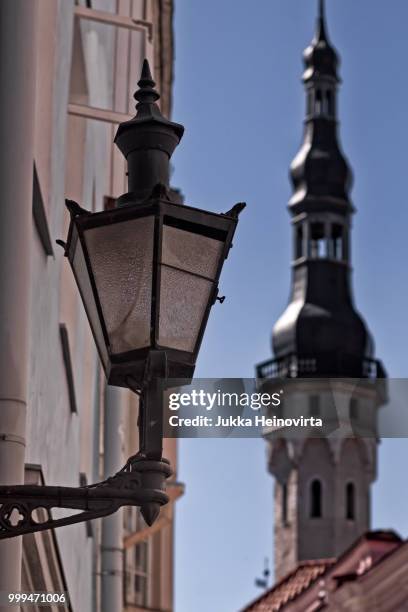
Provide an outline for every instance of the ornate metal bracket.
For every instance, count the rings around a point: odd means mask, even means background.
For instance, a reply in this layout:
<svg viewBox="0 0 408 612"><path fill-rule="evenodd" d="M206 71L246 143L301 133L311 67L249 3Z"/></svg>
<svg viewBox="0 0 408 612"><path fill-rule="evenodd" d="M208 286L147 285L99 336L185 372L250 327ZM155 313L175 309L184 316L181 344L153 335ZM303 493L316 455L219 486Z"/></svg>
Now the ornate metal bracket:
<svg viewBox="0 0 408 612"><path fill-rule="evenodd" d="M163 398L164 382L167 374L166 355L164 351L152 351L146 364L145 381L142 389L131 389L140 395L140 414L139 418L140 450L138 454L128 459L127 463L118 473L104 481L92 485L80 487L70 487L30 485L0 486L0 539L4 539L35 532L82 522L110 515L123 506L138 506L147 524L152 525L160 511L160 507L168 502L168 497L165 492L165 482L172 472L168 461L162 458L163 418ZM52 508L59 508L80 511L62 518L52 518L51 513Z"/></svg>
<svg viewBox="0 0 408 612"><path fill-rule="evenodd" d="M129 459L125 466L114 476L97 484L81 487L69 487L28 485L0 486L0 540L25 534L63 526L107 516L115 512L122 506L140 506L142 514L147 524L151 525L157 517L161 506L168 502L168 497L165 492L165 481L171 474L171 469L167 460L157 461L146 459L141 453ZM61 508L82 511L66 517L53 519L50 512L52 508Z"/></svg>

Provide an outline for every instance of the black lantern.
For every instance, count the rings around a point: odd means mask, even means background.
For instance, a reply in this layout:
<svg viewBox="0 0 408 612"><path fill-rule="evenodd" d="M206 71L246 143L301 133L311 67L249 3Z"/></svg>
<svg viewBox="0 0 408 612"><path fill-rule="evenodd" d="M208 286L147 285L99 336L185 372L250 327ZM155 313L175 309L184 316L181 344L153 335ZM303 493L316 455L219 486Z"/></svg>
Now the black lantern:
<svg viewBox="0 0 408 612"><path fill-rule="evenodd" d="M135 97L138 101L136 118L120 125L115 140L128 162L129 192L118 199L116 208L98 213L89 213L74 202L66 201L71 217L67 243L60 241L71 264L109 383L129 388L140 395L139 430L139 450L118 473L99 483L80 487L62 487L21 485L0 487L0 539L108 516L123 506L139 506L146 522L151 525L168 499L164 483L171 473L170 465L162 456L163 426L163 391L170 378L191 379L210 309L217 298L219 276L231 245L239 214L245 205L237 204L227 214L216 214L182 205L174 201L169 185L169 160L184 131L183 126L169 121L162 116L156 103L159 99L146 60ZM42 524L35 519L38 508L49 510L57 507L83 511L63 518L48 517ZM10 519L16 509L23 518L15 526Z"/></svg>
<svg viewBox="0 0 408 612"><path fill-rule="evenodd" d="M146 359L150 350L165 350L167 354L169 378L191 378L210 309L218 294L218 281L224 260L228 253L237 221L235 215L217 215L157 198L153 198L144 204L129 205L109 211L92 214L85 213L71 206L72 219L67 246L67 254L73 270L107 377L110 384L128 387L130 376L139 384L143 376Z"/></svg>
<svg viewBox="0 0 408 612"><path fill-rule="evenodd" d="M185 206L173 201L168 186L168 171L170 157L183 134L184 126L165 120L156 103L158 96L146 60L135 97L138 101L136 118L120 125L115 140L128 161L129 192L118 199L116 209L90 214L71 201L66 201L72 217L66 249L109 383L118 386L141 385L147 358L151 350L163 350L167 353L168 377L191 379L200 345L211 307L217 298L218 282L224 261L230 249L239 214L244 205L239 203L227 214L217 214Z"/></svg>

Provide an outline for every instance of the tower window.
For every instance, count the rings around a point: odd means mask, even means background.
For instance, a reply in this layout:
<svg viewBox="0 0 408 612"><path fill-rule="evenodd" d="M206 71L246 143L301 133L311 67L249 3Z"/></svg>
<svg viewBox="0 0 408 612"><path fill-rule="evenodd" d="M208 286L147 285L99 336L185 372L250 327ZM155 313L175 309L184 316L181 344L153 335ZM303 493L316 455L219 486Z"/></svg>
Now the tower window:
<svg viewBox="0 0 408 612"><path fill-rule="evenodd" d="M331 91L329 89L326 93L326 110L327 114L331 116L334 114L333 101L333 96Z"/></svg>
<svg viewBox="0 0 408 612"><path fill-rule="evenodd" d="M318 90L316 93L315 106L315 111L316 115L321 115L322 113L323 108L322 107L322 94L321 90Z"/></svg>
<svg viewBox="0 0 408 612"><path fill-rule="evenodd" d="M353 483L349 482L346 486L346 520L355 520L355 487Z"/></svg>
<svg viewBox="0 0 408 612"><path fill-rule="evenodd" d="M307 115L312 115L313 111L313 90L311 90L308 92L307 99Z"/></svg>
<svg viewBox="0 0 408 612"><path fill-rule="evenodd" d="M288 490L287 485L285 482L282 486L281 490L282 496L282 523L285 527L288 523Z"/></svg>
<svg viewBox="0 0 408 612"><path fill-rule="evenodd" d="M298 259L302 257L303 257L303 229L302 225L296 227L295 234L295 239L296 243L295 248L295 258Z"/></svg>
<svg viewBox="0 0 408 612"><path fill-rule="evenodd" d="M338 224L334 224L331 226L330 243L330 253L333 258L337 260L344 260L344 242L343 235L344 229L342 225Z"/></svg>
<svg viewBox="0 0 408 612"><path fill-rule="evenodd" d="M311 236L310 253L312 258L323 258L327 257L327 243L324 228L324 224L320 222L311 224Z"/></svg>
<svg viewBox="0 0 408 612"><path fill-rule="evenodd" d="M310 518L322 518L322 486L320 480L316 479L312 481L310 489Z"/></svg>
<svg viewBox="0 0 408 612"><path fill-rule="evenodd" d="M315 395L316 396L311 396L309 402L309 408L310 416L316 418L320 417L320 407L319 396Z"/></svg>
<svg viewBox="0 0 408 612"><path fill-rule="evenodd" d="M357 421L358 419L358 403L356 399L355 398L351 398L350 403L350 419L352 423Z"/></svg>

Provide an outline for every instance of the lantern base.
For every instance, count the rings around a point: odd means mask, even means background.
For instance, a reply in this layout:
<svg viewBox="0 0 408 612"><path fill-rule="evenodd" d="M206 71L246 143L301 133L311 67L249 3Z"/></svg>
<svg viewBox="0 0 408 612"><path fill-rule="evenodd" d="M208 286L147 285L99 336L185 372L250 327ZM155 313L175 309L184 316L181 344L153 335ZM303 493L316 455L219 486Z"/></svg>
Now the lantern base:
<svg viewBox="0 0 408 612"><path fill-rule="evenodd" d="M141 390L144 386L146 378L146 359L143 360L127 361L123 363L112 361L110 366L110 370L106 372L107 383L112 386L116 386L134 390L136 389ZM190 384L194 374L195 368L195 364L182 363L172 360L170 356L171 351L166 351L167 355L167 372L166 377L161 379L163 389L170 388L173 384L170 379L181 379L185 385Z"/></svg>

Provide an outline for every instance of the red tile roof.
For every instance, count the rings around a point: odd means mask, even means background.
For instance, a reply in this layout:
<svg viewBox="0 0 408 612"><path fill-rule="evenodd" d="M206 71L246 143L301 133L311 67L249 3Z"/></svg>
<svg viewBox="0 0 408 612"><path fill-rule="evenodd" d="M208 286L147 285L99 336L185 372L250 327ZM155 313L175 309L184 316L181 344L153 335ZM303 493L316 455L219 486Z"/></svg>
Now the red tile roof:
<svg viewBox="0 0 408 612"><path fill-rule="evenodd" d="M403 545L401 538L392 530L366 532L359 538L337 559L329 559L305 561L300 562L296 568L269 590L242 610L242 612L278 612L295 599L304 593L316 580L330 569L338 566L344 573L332 575L339 589L344 582L352 580L359 580ZM357 560L369 562L365 567L360 565L360 569L356 569L356 558L350 570L343 564L352 553L360 549L361 556ZM371 549L371 554L366 555Z"/></svg>
<svg viewBox="0 0 408 612"><path fill-rule="evenodd" d="M300 562L296 568L275 585L275 586L245 608L241 612L277 612L282 609L284 605L297 597L307 589L315 580L326 572L326 570L334 565L336 561L335 559L324 559Z"/></svg>

